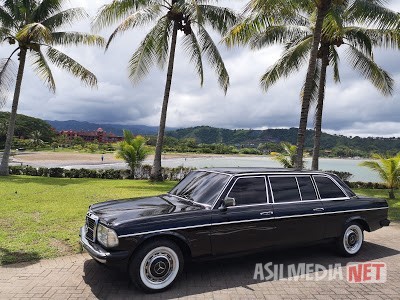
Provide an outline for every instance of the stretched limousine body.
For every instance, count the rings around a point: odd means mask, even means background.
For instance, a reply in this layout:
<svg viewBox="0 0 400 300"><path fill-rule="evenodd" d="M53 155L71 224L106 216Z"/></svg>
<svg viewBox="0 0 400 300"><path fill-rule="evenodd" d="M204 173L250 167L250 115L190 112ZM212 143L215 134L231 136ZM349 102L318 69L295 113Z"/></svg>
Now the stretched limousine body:
<svg viewBox="0 0 400 300"><path fill-rule="evenodd" d="M93 258L104 264L126 266L134 283L146 291L161 291L171 286L183 268L184 258L189 256L193 258L233 254L252 251L259 251L272 246L282 246L333 239L340 253L349 256L358 254L363 242L363 231L373 231L388 225L388 203L382 199L358 197L335 175L321 172L301 171L286 169L258 169L230 168L228 169L210 169L191 172L167 194L155 197L110 201L92 205L87 213L85 226L81 228L81 243Z"/></svg>

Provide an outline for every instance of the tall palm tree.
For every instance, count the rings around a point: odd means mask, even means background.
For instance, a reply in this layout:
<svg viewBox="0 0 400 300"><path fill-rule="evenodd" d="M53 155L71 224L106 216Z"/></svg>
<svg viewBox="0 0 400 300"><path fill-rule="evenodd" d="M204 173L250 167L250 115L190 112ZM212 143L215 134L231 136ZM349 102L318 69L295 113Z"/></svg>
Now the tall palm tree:
<svg viewBox="0 0 400 300"><path fill-rule="evenodd" d="M135 84L146 75L155 63L164 68L167 63L167 76L162 107L154 161L151 174L152 180L162 180L161 165L161 157L164 138L166 119L174 66L176 46L178 38L178 31L183 32L182 42L184 50L189 54L190 62L194 64L195 69L200 78L200 84L203 85L203 55L207 58L211 66L216 72L220 86L226 92L229 85L229 77L223 61L219 52L205 26L209 25L218 32L223 33L236 22L236 15L232 10L209 4L218 0L203 1L195 0L115 0L110 4L103 6L93 22L93 28L95 32L122 20L110 37L107 46L107 48L116 36L130 29L153 23L156 25L151 29L129 61L129 76Z"/></svg>
<svg viewBox="0 0 400 300"><path fill-rule="evenodd" d="M374 4L374 9L369 5L369 14L363 13L362 6L364 1L358 0L346 5L339 5L335 3L325 15L317 56L317 61L311 83L310 96L310 102L317 102L315 125L314 151L312 169L318 169L319 146L320 142L323 102L325 93L326 71L330 63L333 67L335 82L340 82L339 67L339 55L336 49L342 45L348 46L347 58L351 66L373 83L375 87L385 95L390 95L393 87L393 81L387 73L376 65L373 59L372 46L399 47L399 34L395 29L384 29L384 27L396 25L396 13ZM233 28L227 38L228 44L237 41L247 43L253 48L257 49L277 43L285 44L284 52L281 57L261 78L262 87L267 91L280 77L287 77L307 63L307 57L310 57L314 43L314 32L315 8L311 6L303 6L303 15L307 17L300 21L290 23L286 22L270 23L265 26L256 18L249 19ZM359 26L360 21L369 26L372 22L378 28L368 29ZM303 87L303 102L306 91L306 83ZM299 164L297 156L295 161Z"/></svg>
<svg viewBox="0 0 400 300"><path fill-rule="evenodd" d="M64 0L4 0L0 6L0 40L16 46L10 56L0 64L0 86L9 85L13 54L18 53L19 62L12 105L12 108L4 151L0 169L0 175L4 176L9 174L8 163L15 126L15 122L27 56L32 56L32 65L34 70L52 92L55 92L56 86L48 61L78 78L87 86L92 87L97 86L97 79L92 73L66 54L55 48L55 46L81 45L91 45L104 46L104 39L98 36L77 32L65 32L62 28L88 16L82 8L74 8L63 10Z"/></svg>
<svg viewBox="0 0 400 300"><path fill-rule="evenodd" d="M394 189L399 187L400 183L400 153L394 157L386 158L380 155L376 154L371 157L379 161L367 161L360 163L361 166L365 166L378 173L379 177L385 182L385 184L389 190L389 199L395 199Z"/></svg>

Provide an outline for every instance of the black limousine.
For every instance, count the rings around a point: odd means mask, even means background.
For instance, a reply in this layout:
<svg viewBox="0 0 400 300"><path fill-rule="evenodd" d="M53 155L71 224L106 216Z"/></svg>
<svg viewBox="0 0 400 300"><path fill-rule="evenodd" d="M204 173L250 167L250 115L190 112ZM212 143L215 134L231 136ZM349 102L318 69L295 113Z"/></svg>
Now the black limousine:
<svg viewBox="0 0 400 300"><path fill-rule="evenodd" d="M299 171L288 169L229 168L192 171L167 194L155 197L110 201L91 205L86 217L86 223L80 233L82 245L94 259L103 264L124 266L128 270L132 280L138 287L148 292L162 291L171 286L182 270L185 258L213 257L262 250L272 246L282 246L326 240L332 240L341 254L351 256L358 253L363 243L363 231L373 231L389 225L388 214L388 205L385 200L357 196L350 188L335 175L321 172Z"/></svg>

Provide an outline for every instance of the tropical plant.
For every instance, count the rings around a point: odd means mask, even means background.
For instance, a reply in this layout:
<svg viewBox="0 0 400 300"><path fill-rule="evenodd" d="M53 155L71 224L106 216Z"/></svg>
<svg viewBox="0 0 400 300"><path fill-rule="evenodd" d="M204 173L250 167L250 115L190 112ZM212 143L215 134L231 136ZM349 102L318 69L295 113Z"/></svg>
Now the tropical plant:
<svg viewBox="0 0 400 300"><path fill-rule="evenodd" d="M386 186L389 190L389 199L395 199L394 189L400 187L400 153L393 157L386 158L380 155L376 154L373 155L372 158L379 161L367 161L360 163L360 166L365 166L376 172L379 176L384 182Z"/></svg>
<svg viewBox="0 0 400 300"><path fill-rule="evenodd" d="M216 6L208 3L217 3L217 0L204 1L196 0L154 0L150 1L136 0L115 0L110 4L103 6L93 22L93 30L98 31L119 21L123 20L111 35L108 42L107 48L116 36L130 29L150 24L155 23L129 61L129 76L135 84L146 75L155 63L164 68L167 64L167 76L164 94L152 173L152 180L162 180L161 167L161 157L163 145L168 104L170 94L178 34L178 30L184 34L181 38L183 47L200 78L200 84L203 85L203 55L207 58L211 66L216 72L220 86L226 92L229 85L229 76L219 51L206 28L208 25L218 32L223 33L236 22L236 14L230 9Z"/></svg>
<svg viewBox="0 0 400 300"><path fill-rule="evenodd" d="M393 26L397 14L377 4L366 3L361 0L356 0L346 5L335 2L325 14L317 56L317 61L314 72L311 90L307 90L307 79L302 92L302 115L307 106L303 101L309 97L305 94L311 92L310 101L317 104L315 119L315 130L312 169L317 170L320 144L323 104L325 93L327 67L331 64L333 66L334 80L340 83L339 64L339 53L336 49L342 45L347 46L347 58L350 65L373 84L383 95L390 95L393 88L393 80L386 71L382 69L374 62L372 46L398 47L399 35L397 31L387 28L383 29L384 24L382 20L392 19L385 26ZM303 6L303 12L304 18L296 22L283 22L264 25L256 18L249 18L231 30L228 42L232 40L242 42L249 43L251 47L256 49L277 43L286 44L281 58L261 77L261 85L266 91L282 77L286 77L297 71L307 63L307 57L311 57L314 43L315 19L315 8L311 6ZM369 26L372 22L380 28L363 28L362 24ZM371 10L368 14L362 12L363 3ZM306 118L301 120L297 144L299 144L300 131ZM304 143L302 135L300 143ZM299 162L298 155L295 161Z"/></svg>
<svg viewBox="0 0 400 300"><path fill-rule="evenodd" d="M295 168L295 162L297 150L297 146L291 144L286 142L283 142L280 144L283 150L283 153L276 153L273 157L273 159L277 161L285 168Z"/></svg>
<svg viewBox="0 0 400 300"><path fill-rule="evenodd" d="M116 157L119 158L124 159L128 165L130 169L131 174L131 178L135 178L135 172L145 159L149 152L149 151L146 147L146 139L142 136L139 135L135 137L131 132L127 130L123 130L124 141L118 143L117 148Z"/></svg>
<svg viewBox="0 0 400 300"><path fill-rule="evenodd" d="M40 146L44 145L44 141L42 139L42 133L40 131L36 130L32 132L30 136L30 143L33 148L36 149Z"/></svg>
<svg viewBox="0 0 400 300"><path fill-rule="evenodd" d="M9 124L3 157L0 168L0 175L8 175L8 163L15 126L15 122L25 65L28 55L32 58L33 69L51 91L55 93L56 85L48 61L78 78L87 86L92 87L97 86L97 79L92 73L66 54L55 48L57 46L82 45L89 45L104 46L104 39L98 36L85 33L63 31L64 26L72 25L76 21L83 19L88 16L82 8L74 8L63 10L65 0L4 0L0 6L0 40L16 46L8 58L0 62L0 90L1 94L11 86L13 68L12 57L17 52L19 62L12 105L12 109Z"/></svg>

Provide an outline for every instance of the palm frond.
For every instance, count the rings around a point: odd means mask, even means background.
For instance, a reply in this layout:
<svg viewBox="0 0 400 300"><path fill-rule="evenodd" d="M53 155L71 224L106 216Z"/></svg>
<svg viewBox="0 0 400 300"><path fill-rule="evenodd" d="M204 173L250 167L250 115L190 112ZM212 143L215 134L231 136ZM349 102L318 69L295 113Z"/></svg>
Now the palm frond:
<svg viewBox="0 0 400 300"><path fill-rule="evenodd" d="M183 47L185 52L188 53L190 59L190 63L193 63L195 67L197 74L199 75L201 87L203 85L204 79L204 73L202 59L202 54L200 46L195 35L196 34L191 33L193 34L185 35L182 39Z"/></svg>
<svg viewBox="0 0 400 300"><path fill-rule="evenodd" d="M32 51L31 54L34 58L34 60L32 63L33 67L34 65L34 70L38 76L45 84L49 89L51 91L54 93L56 89L55 81L50 68L41 50L38 51Z"/></svg>
<svg viewBox="0 0 400 300"><path fill-rule="evenodd" d="M62 7L64 0L43 0L37 3L39 4L33 12L33 17L32 19L36 22L41 22L43 21L55 13L59 12L62 8Z"/></svg>
<svg viewBox="0 0 400 300"><path fill-rule="evenodd" d="M249 41L250 47L253 49L258 49L275 44L281 44L295 39L302 40L313 33L307 27L303 27L297 26L297 27L282 25L280 26L270 26L266 28L263 32L257 34L253 34Z"/></svg>
<svg viewBox="0 0 400 300"><path fill-rule="evenodd" d="M52 15L41 22L41 24L42 24L48 28L53 31L56 30L62 26L68 25L72 25L77 21L88 18L88 14L86 12L83 8L70 8L72 9L67 9L56 14Z"/></svg>
<svg viewBox="0 0 400 300"><path fill-rule="evenodd" d="M116 36L125 32L126 31L139 26L143 26L155 20L159 16L162 11L160 5L156 4L157 5L152 5L135 12L126 18L114 31L109 38L107 43L106 48L107 49L112 41Z"/></svg>
<svg viewBox="0 0 400 300"><path fill-rule="evenodd" d="M342 5L333 5L329 10L326 15L324 19L322 30L322 34L325 39L333 40L338 37L341 37L343 34L344 21L343 14L343 9L344 9Z"/></svg>
<svg viewBox="0 0 400 300"><path fill-rule="evenodd" d="M262 88L266 91L278 80L283 77L287 77L294 72L299 70L307 61L308 56L312 46L312 36L308 36L290 48L284 51L280 59L272 66L268 69L266 73L262 76L260 81Z"/></svg>
<svg viewBox="0 0 400 300"><path fill-rule="evenodd" d="M211 5L198 5L199 11L198 13L200 13L204 22L198 22L202 25L207 25L209 26L221 34L225 34L229 28L231 28L238 21L238 17L235 11L229 8L222 7Z"/></svg>
<svg viewBox="0 0 400 300"><path fill-rule="evenodd" d="M16 28L17 26L17 25L13 16L8 12L6 8L1 5L0 6L0 18L2 26L3 26L7 28Z"/></svg>
<svg viewBox="0 0 400 300"><path fill-rule="evenodd" d="M8 99L10 91L12 90L13 85L15 81L17 69L16 64L11 60L11 56L8 58L0 59L0 109L5 104Z"/></svg>
<svg viewBox="0 0 400 300"><path fill-rule="evenodd" d="M330 65L332 65L333 69L333 78L335 82L335 83L339 83L341 81L340 77L339 66L340 58L338 53L335 48L335 46L331 46L330 49Z"/></svg>
<svg viewBox="0 0 400 300"><path fill-rule="evenodd" d="M358 49L362 52L367 56L373 58L372 42L370 38L366 33L365 35L365 31L358 27L347 27L345 28L344 29L344 36L347 41L354 47Z"/></svg>
<svg viewBox="0 0 400 300"><path fill-rule="evenodd" d="M210 65L215 71L218 77L218 81L220 86L224 91L225 95L229 86L229 76L222 58L219 51L208 32L206 30L202 25L198 24L198 39L202 52L206 57Z"/></svg>
<svg viewBox="0 0 400 300"><path fill-rule="evenodd" d="M368 36L374 46L382 47L386 48L399 49L400 47L400 31L396 29L395 30L389 29L374 29L368 28L363 30L364 34Z"/></svg>
<svg viewBox="0 0 400 300"><path fill-rule="evenodd" d="M384 1L378 0L354 0L347 9L346 14L346 18L349 22L366 24L368 27L372 26L380 29L384 29L393 28L399 25L399 17L398 13L387 8L383 6Z"/></svg>
<svg viewBox="0 0 400 300"><path fill-rule="evenodd" d="M47 51L47 55L49 59L53 64L62 69L70 73L75 77L79 78L82 82L84 84L89 87L97 87L97 80L96 76L77 62L73 59L65 54L50 46Z"/></svg>
<svg viewBox="0 0 400 300"><path fill-rule="evenodd" d="M11 37L12 35L9 29L9 28L4 27L0 27L0 43L2 43L7 37Z"/></svg>
<svg viewBox="0 0 400 300"><path fill-rule="evenodd" d="M366 56L360 51L356 47L350 46L347 52L347 57L349 62L355 70L356 70L364 77L372 83L383 95L387 96L392 95L393 89L394 81L388 73L382 69L370 58Z"/></svg>
<svg viewBox="0 0 400 300"><path fill-rule="evenodd" d="M298 14L302 7L304 7L302 1L290 0L285 1L269 0L250 0L247 4L244 9L244 14L251 13L260 13L265 15L269 15L269 16L278 18L282 16L289 17L298 15Z"/></svg>
<svg viewBox="0 0 400 300"><path fill-rule="evenodd" d="M99 9L97 14L92 22L92 29L94 32L98 32L104 28L112 25L128 17L136 11L142 7L145 7L151 3L157 2L150 0L113 0L111 4L104 5Z"/></svg>
<svg viewBox="0 0 400 300"><path fill-rule="evenodd" d="M147 75L151 67L157 62L165 62L165 58L167 55L168 48L161 47L160 37L165 42L165 33L171 25L171 21L167 18L163 16L157 23L150 31L143 40L138 48L132 56L129 62L128 68L129 72L129 76L133 83L138 83L143 77Z"/></svg>
<svg viewBox="0 0 400 300"><path fill-rule="evenodd" d="M81 45L96 46L103 47L105 44L105 40L103 37L86 33L76 32L53 32L52 35L52 44L55 45Z"/></svg>
<svg viewBox="0 0 400 300"><path fill-rule="evenodd" d="M17 40L22 42L27 41L34 41L38 42L51 43L52 41L52 34L50 30L46 27L39 23L30 23L23 27L16 35Z"/></svg>

